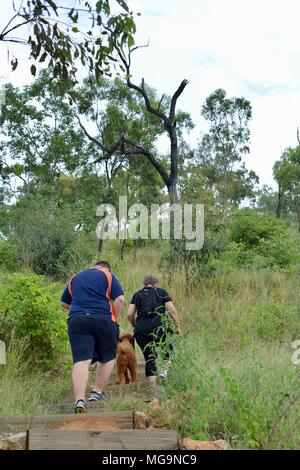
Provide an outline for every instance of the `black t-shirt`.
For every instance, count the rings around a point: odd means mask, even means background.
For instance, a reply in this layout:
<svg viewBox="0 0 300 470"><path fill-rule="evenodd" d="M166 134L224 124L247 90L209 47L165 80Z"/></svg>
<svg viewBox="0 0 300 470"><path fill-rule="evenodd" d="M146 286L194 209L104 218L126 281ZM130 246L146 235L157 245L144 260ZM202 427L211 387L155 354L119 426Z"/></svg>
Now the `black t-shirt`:
<svg viewBox="0 0 300 470"><path fill-rule="evenodd" d="M161 316L165 315L165 303L172 300L170 296L166 290L161 288L150 287L146 287L139 291L134 294L130 303L135 304L137 311L137 316L135 324L135 332L140 331L150 331L155 329L162 325Z"/></svg>

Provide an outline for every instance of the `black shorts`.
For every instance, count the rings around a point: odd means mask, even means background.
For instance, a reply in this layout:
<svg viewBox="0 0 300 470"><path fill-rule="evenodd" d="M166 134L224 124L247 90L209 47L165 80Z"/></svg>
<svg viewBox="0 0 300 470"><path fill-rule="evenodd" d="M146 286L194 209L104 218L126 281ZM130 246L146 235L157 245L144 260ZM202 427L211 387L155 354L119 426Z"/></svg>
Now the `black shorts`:
<svg viewBox="0 0 300 470"><path fill-rule="evenodd" d="M146 377L151 376L157 375L156 358L157 360L157 350L162 344L166 342L167 333L172 334L172 331L166 333L161 327L156 330L138 330L136 327L134 336L137 343L141 349L143 353L145 361L145 373ZM173 346L169 344L165 351L162 351L163 356L164 360L168 360L173 350Z"/></svg>
<svg viewBox="0 0 300 470"><path fill-rule="evenodd" d="M119 326L109 318L103 317L93 314L88 315L84 314L80 315L71 316L68 322L68 332L72 353L74 363L86 360L92 360L92 363L97 362L105 363L111 360L115 359L119 338Z"/></svg>

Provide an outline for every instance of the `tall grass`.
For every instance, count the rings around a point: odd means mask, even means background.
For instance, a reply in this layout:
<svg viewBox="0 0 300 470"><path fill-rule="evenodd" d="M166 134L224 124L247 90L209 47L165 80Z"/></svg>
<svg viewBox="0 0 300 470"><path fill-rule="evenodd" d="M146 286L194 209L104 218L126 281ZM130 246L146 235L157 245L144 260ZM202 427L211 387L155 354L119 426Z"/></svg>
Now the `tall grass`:
<svg viewBox="0 0 300 470"><path fill-rule="evenodd" d="M178 428L182 436L210 439L225 438L233 448L267 449L271 448L296 449L300 444L300 367L293 364L291 360L293 340L300 339L299 296L299 270L294 266L288 271L269 269L219 269L214 277L200 280L196 288L188 290L183 272L178 271L168 275L158 270L159 254L157 250L146 249L140 252L134 264L128 252L123 263L117 262L115 269L125 289L128 302L134 291L142 287L142 280L145 274L154 272L158 274L160 285L169 291L179 311L183 331L177 342L175 358L172 363L167 384L167 397L163 402L163 408L155 418L167 420L170 425ZM123 329L130 329L123 313L121 324Z"/></svg>
<svg viewBox="0 0 300 470"><path fill-rule="evenodd" d="M67 379L62 371L59 375L54 372L43 373L39 371L31 369L30 360L25 360L25 353L28 349L28 345L25 339L16 341L13 337L6 352L6 364L0 364L0 416L23 415L35 415L45 413L44 406L55 403L64 388L66 388Z"/></svg>
<svg viewBox="0 0 300 470"><path fill-rule="evenodd" d="M294 365L291 360L293 340L300 339L299 296L299 266L294 265L288 270L241 268L219 266L214 277L200 279L196 286L187 286L183 271L169 273L159 270L160 248L142 248L134 259L132 252L126 251L124 261L117 260L117 246L113 243L107 244L101 257L110 261L125 291L126 299L128 304L134 292L142 287L142 281L145 274L157 273L160 285L169 291L177 307L181 320L182 334L176 338L176 352L166 384L167 395L162 399L162 408L156 418L173 427L177 428L182 436L210 439L225 438L233 448L243 448L260 449L264 448L297 449L300 444L300 406L299 392L300 366ZM22 348L11 347L6 366L0 366L0 415L40 413L42 404L56 401L62 388L67 388L64 373L61 379L27 373L28 365L22 361ZM119 317L122 330L131 332L131 325L126 320L126 308ZM118 409L134 407L135 400L127 399L117 404ZM58 303L61 292L57 292Z"/></svg>

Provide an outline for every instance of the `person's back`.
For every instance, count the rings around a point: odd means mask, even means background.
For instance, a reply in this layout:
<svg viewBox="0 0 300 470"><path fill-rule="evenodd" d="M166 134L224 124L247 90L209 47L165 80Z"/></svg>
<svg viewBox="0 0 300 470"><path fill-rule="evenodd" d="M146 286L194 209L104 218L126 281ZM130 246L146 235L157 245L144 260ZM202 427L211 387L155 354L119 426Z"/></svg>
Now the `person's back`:
<svg viewBox="0 0 300 470"><path fill-rule="evenodd" d="M134 335L137 342L143 353L145 360L145 373L147 381L154 383L156 382L156 366L155 361L157 354L156 348L166 341L166 335L169 329L164 327L162 319L166 314L175 324L179 333L178 314L170 296L166 290L158 287L158 278L154 275L147 275L144 279L144 288L136 292L133 296L128 309L127 317L134 327ZM166 351L165 357L167 360L168 354Z"/></svg>
<svg viewBox="0 0 300 470"><path fill-rule="evenodd" d="M71 279L61 298L61 305L69 311L68 330L74 365L72 374L75 398L75 412L86 412L86 405L85 396L88 378L88 367L93 362L98 362L94 387L90 394L89 400L104 400L103 388L106 384L113 369L119 338L119 328L117 322L118 316L124 304L124 292L117 278L111 271L110 264L106 261L98 261L94 266L78 273Z"/></svg>
<svg viewBox="0 0 300 470"><path fill-rule="evenodd" d="M160 327L163 323L162 318L166 314L165 303L171 301L171 298L166 290L158 287L147 286L138 291L133 295L131 303L136 305L136 312L135 331L151 331Z"/></svg>
<svg viewBox="0 0 300 470"><path fill-rule="evenodd" d="M78 273L72 278L62 299L65 298L67 304L71 299L70 317L78 314L97 315L104 316L110 318L115 322L115 318L112 309L111 301L123 293L116 276L112 273L107 272L98 268L91 268Z"/></svg>

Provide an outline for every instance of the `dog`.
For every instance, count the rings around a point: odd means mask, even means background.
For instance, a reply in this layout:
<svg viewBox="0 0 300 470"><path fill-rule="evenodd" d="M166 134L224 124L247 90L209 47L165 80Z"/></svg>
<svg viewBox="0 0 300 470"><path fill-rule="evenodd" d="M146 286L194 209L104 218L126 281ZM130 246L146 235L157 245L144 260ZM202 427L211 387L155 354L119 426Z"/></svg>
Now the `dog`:
<svg viewBox="0 0 300 470"><path fill-rule="evenodd" d="M117 355L116 364L117 370L115 384L120 384L124 374L125 380L125 384L135 383L137 378L137 361L135 352L134 347L134 338L132 334L126 333L120 336L119 342L117 350Z"/></svg>

